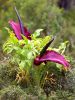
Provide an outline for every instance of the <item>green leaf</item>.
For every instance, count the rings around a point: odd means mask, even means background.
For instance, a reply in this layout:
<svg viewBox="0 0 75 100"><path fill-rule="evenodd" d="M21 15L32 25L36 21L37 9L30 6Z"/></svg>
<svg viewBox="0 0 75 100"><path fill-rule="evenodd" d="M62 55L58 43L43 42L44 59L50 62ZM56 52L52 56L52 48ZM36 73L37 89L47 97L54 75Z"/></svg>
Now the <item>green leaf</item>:
<svg viewBox="0 0 75 100"><path fill-rule="evenodd" d="M21 63L19 65L20 69L22 69L22 71L25 67L25 61L21 61Z"/></svg>
<svg viewBox="0 0 75 100"><path fill-rule="evenodd" d="M39 36L40 36L40 32L44 30L42 29L37 29L33 34L33 38L35 38Z"/></svg>
<svg viewBox="0 0 75 100"><path fill-rule="evenodd" d="M59 51L62 55L64 53L66 49L68 44L69 44L69 41L65 41L65 42L60 44L59 49Z"/></svg>
<svg viewBox="0 0 75 100"><path fill-rule="evenodd" d="M32 59L33 57L32 52L29 52L27 55L28 60L29 59Z"/></svg>

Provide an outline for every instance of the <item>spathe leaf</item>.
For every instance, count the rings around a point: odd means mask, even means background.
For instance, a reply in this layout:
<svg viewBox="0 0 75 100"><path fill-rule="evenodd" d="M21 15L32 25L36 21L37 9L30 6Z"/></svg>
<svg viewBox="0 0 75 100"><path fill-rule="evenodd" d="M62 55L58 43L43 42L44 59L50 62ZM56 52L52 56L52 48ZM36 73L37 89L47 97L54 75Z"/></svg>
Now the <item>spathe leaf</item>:
<svg viewBox="0 0 75 100"><path fill-rule="evenodd" d="M62 65L67 68L67 67L71 66L70 65L66 59L65 60L64 56L53 50L46 50L46 51L41 57L40 55L38 56L34 59L34 63L35 65L39 65L44 62L45 63L48 61L58 63Z"/></svg>

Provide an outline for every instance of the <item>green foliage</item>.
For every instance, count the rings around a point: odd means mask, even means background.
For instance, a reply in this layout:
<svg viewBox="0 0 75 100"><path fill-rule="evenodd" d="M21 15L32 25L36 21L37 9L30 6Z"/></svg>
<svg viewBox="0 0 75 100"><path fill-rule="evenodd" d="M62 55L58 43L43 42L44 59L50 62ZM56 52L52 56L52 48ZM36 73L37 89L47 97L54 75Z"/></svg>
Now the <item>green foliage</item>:
<svg viewBox="0 0 75 100"><path fill-rule="evenodd" d="M13 32L8 29L8 30L10 34L10 36L3 46L4 51L6 51L8 53L12 54L13 59L12 59L15 63L15 60L18 65L19 63L19 67L22 69L30 69L31 66L33 66L33 62L34 56L35 58L37 53L38 55L40 51L45 44L50 40L50 36L46 36L43 40L43 38L38 38L36 37L39 35L41 30L37 30L36 33L35 31L33 35L32 33L32 40L31 41L27 39L27 38L23 36L23 39L22 40L18 40L15 36ZM37 32L39 34L37 35Z"/></svg>
<svg viewBox="0 0 75 100"><path fill-rule="evenodd" d="M31 41L27 39L27 38L23 36L23 39L22 40L18 40L15 36L13 32L8 29L7 29L10 34L10 36L3 46L3 50L9 54L12 54L12 59L13 57L12 61L16 62L19 66L21 69L28 69L29 67L29 70L32 65L33 67L33 60L36 56L37 55L38 55L43 47L44 45L45 47L45 45L51 38L51 36L47 36L43 38L39 38L36 36L39 36L41 31L42 31L42 29L36 30L32 36L31 35L32 39ZM54 51L55 50L63 54L64 54L66 47L68 43L68 41L67 41L63 43L62 42L58 49L55 49L54 47ZM52 49L52 48L48 48L51 49Z"/></svg>

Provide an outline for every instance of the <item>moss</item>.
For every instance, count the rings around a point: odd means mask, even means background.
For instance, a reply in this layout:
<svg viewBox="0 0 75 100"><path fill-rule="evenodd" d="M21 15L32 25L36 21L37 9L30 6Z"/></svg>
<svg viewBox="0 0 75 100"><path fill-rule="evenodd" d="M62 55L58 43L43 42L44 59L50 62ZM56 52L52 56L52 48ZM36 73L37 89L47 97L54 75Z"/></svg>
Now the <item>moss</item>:
<svg viewBox="0 0 75 100"><path fill-rule="evenodd" d="M38 100L38 96L34 96L31 94L27 94L24 90L23 92L23 88L22 90L19 86L12 85L14 86L10 86L6 88L5 88L2 90L0 92L1 96L0 94L0 100Z"/></svg>
<svg viewBox="0 0 75 100"><path fill-rule="evenodd" d="M20 97L20 96L25 94L23 90L19 87L14 86L10 86L6 88L5 88L0 91L1 96L0 97L1 100L21 100L19 99ZM24 99L23 98L23 100L24 100Z"/></svg>
<svg viewBox="0 0 75 100"><path fill-rule="evenodd" d="M15 80L17 72L17 68L14 64L14 66L11 66L10 62L9 64L9 61L5 63L2 63L0 66L0 84L2 87L1 88L9 85L13 83Z"/></svg>
<svg viewBox="0 0 75 100"><path fill-rule="evenodd" d="M4 82L1 78L0 80L0 91L3 87L4 89Z"/></svg>

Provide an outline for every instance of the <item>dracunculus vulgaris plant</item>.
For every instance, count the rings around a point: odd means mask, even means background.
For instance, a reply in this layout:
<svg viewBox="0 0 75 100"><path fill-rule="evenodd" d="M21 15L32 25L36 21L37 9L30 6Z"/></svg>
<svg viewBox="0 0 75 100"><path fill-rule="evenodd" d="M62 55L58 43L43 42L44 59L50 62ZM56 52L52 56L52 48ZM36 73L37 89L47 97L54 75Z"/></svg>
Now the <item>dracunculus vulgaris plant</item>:
<svg viewBox="0 0 75 100"><path fill-rule="evenodd" d="M49 46L54 40L54 36L53 38L50 36L46 36L43 38L41 38L39 37L41 29L40 31L35 31L32 35L29 30L25 27L24 26L18 13L17 9L15 7L15 9L19 22L17 23L12 20L9 21L9 23L10 25L13 30L13 32L9 31L10 35L9 39L7 41L3 46L4 51L6 51L8 53L12 54L12 57L14 62L17 61L15 62L19 65L20 69L25 70L28 72L28 71L31 72L33 68L34 69L35 69L37 68L33 67L34 65L38 67L41 65L44 66L44 63L46 66L47 62L52 62L56 64L60 64L61 65L63 69L68 69L70 66L69 62L66 59L63 55L58 52L57 52L52 48L49 47ZM21 47L22 44L24 44L22 48ZM13 34L15 35L12 35Z"/></svg>
<svg viewBox="0 0 75 100"><path fill-rule="evenodd" d="M48 61L57 63L62 64L65 68L66 66L66 68L70 66L70 65L62 55L57 52L53 50L46 50L52 42L54 39L54 38L51 40L45 45L40 53L40 55L39 55L35 58L34 59L34 63L35 65L39 65L44 62L45 63ZM15 34L18 39L18 40L22 39L21 32L27 39L31 40L31 36L29 35L31 35L29 31L28 31L26 27L24 27L20 17L16 8L15 9L16 13L18 17L19 23L17 23L13 21L9 21L9 23L14 31Z"/></svg>

